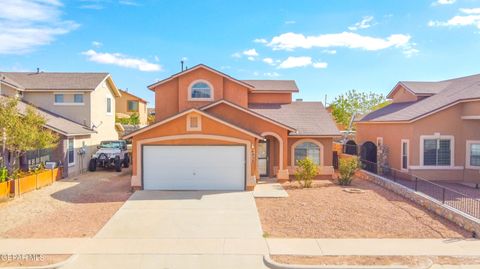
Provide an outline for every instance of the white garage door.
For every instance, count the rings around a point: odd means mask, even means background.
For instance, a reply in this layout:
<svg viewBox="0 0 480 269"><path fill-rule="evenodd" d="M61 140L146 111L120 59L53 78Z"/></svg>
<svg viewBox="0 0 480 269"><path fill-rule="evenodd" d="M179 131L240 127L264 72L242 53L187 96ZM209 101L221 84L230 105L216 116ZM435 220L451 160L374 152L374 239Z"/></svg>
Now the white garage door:
<svg viewBox="0 0 480 269"><path fill-rule="evenodd" d="M143 147L143 185L145 190L244 190L245 176L245 146L152 146L147 145Z"/></svg>

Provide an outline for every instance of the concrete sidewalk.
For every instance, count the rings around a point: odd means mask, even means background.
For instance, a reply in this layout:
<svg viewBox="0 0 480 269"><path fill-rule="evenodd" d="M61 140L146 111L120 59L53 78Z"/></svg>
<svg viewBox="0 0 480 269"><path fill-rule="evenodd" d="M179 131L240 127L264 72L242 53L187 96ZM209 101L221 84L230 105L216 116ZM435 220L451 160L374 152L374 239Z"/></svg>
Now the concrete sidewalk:
<svg viewBox="0 0 480 269"><path fill-rule="evenodd" d="M153 239L132 239L90 238L86 239L78 238L76 239L6 239L0 240L0 253L7 254L149 254L172 255L176 254L241 255L307 255L311 256L328 255L364 255L373 256L396 255L415 255L480 256L480 240L457 239L302 239L250 238L246 239L234 238L205 239L201 238Z"/></svg>

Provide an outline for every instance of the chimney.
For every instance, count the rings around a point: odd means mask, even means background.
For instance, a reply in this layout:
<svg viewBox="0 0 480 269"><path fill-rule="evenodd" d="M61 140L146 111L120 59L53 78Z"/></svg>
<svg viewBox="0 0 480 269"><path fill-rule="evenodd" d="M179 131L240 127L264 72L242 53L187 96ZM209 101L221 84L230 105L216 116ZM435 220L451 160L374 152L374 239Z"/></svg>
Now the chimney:
<svg viewBox="0 0 480 269"><path fill-rule="evenodd" d="M297 97L296 102L302 102L304 100L300 98L298 98Z"/></svg>
<svg viewBox="0 0 480 269"><path fill-rule="evenodd" d="M181 60L181 71L184 71L184 62L185 61Z"/></svg>
<svg viewBox="0 0 480 269"><path fill-rule="evenodd" d="M35 73L39 74L40 73L40 69L41 68L37 67L37 72Z"/></svg>

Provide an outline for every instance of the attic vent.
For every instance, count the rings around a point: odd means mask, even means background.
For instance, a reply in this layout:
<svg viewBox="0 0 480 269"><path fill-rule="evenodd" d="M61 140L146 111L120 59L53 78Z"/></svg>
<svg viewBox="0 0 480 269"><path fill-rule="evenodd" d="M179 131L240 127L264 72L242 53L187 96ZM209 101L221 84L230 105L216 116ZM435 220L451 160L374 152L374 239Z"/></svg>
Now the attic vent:
<svg viewBox="0 0 480 269"><path fill-rule="evenodd" d="M304 100L300 98L299 98L295 100L298 102L302 102Z"/></svg>

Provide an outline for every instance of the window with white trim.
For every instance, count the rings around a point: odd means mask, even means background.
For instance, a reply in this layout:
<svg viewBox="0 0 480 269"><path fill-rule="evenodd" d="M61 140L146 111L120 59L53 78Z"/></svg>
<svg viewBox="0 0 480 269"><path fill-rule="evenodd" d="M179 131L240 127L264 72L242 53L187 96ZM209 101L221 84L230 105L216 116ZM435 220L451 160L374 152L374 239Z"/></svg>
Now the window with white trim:
<svg viewBox="0 0 480 269"><path fill-rule="evenodd" d="M206 82L202 81L198 81L198 82L193 83L191 87L190 88L190 99L195 100L195 99L200 100L204 99L205 100L212 99L212 87Z"/></svg>
<svg viewBox="0 0 480 269"><path fill-rule="evenodd" d="M310 158L316 165L320 165L320 148L317 144L310 142L305 142L296 146L294 150L294 162L297 166L297 162L306 158Z"/></svg>
<svg viewBox="0 0 480 269"><path fill-rule="evenodd" d="M55 103L64 103L64 94L56 94L54 95L55 101Z"/></svg>
<svg viewBox="0 0 480 269"><path fill-rule="evenodd" d="M112 112L112 98L108 97L107 96L106 103L107 114L111 114Z"/></svg>
<svg viewBox="0 0 480 269"><path fill-rule="evenodd" d="M407 140L402 140L401 145L401 168L402 170L406 170L408 169L409 147L409 141Z"/></svg>
<svg viewBox="0 0 480 269"><path fill-rule="evenodd" d="M424 138L423 141L423 166L452 166L451 160L452 152L452 140L447 138Z"/></svg>
<svg viewBox="0 0 480 269"><path fill-rule="evenodd" d="M477 142L471 142L467 144L468 146L467 150L468 152L468 160L467 158L468 166L471 167L480 168L480 141L475 141Z"/></svg>
<svg viewBox="0 0 480 269"><path fill-rule="evenodd" d="M74 94L74 103L80 103L80 104L84 102L83 97L84 97L83 94Z"/></svg>
<svg viewBox="0 0 480 269"><path fill-rule="evenodd" d="M75 164L75 153L74 142L74 138L68 138L67 153L68 165L71 166Z"/></svg>

